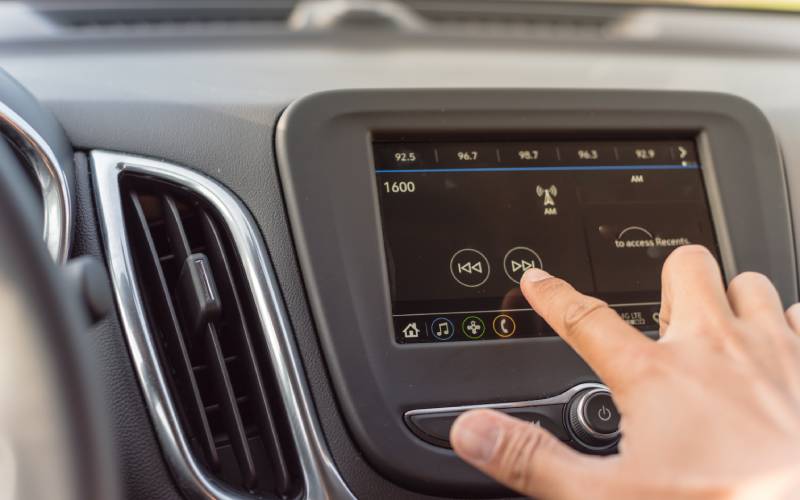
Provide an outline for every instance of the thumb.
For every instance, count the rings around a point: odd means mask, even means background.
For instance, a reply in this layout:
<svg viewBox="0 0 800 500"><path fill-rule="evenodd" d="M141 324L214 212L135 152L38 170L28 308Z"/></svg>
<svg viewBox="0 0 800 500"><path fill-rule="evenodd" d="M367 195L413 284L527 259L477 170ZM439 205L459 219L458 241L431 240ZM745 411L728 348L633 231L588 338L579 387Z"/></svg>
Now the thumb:
<svg viewBox="0 0 800 500"><path fill-rule="evenodd" d="M455 422L451 430L450 439L455 452L464 460L505 485L525 495L548 499L577 499L611 497L609 478L616 476L609 471L611 460L581 454L571 449L548 432L540 427L493 410L474 410L462 414Z"/></svg>

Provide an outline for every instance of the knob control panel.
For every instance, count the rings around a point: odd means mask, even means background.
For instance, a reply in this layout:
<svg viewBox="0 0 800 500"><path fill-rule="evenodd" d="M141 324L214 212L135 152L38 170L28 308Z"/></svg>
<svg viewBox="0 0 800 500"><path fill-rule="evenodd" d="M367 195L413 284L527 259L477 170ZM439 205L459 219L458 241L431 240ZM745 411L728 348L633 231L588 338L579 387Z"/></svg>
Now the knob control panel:
<svg viewBox="0 0 800 500"><path fill-rule="evenodd" d="M592 450L602 450L615 446L619 439L619 426L620 416L609 391L605 388L595 387L580 391L573 396L569 404L567 421L569 431L577 442Z"/></svg>
<svg viewBox="0 0 800 500"><path fill-rule="evenodd" d="M545 399L505 403L468 405L453 407L410 410L404 414L404 420L409 429L420 439L436 446L450 448L449 435L453 423L461 413L474 409L494 409L541 427L578 450L596 454L605 454L614 453L619 439L619 423L620 417L609 391L604 385L596 383L584 383L576 386L556 396Z"/></svg>

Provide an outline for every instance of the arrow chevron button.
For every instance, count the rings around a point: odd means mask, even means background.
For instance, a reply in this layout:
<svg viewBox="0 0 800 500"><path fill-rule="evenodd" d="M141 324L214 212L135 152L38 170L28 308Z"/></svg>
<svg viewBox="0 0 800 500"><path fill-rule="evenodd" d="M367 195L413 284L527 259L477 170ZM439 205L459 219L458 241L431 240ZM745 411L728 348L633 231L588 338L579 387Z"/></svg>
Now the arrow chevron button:
<svg viewBox="0 0 800 500"><path fill-rule="evenodd" d="M472 262L458 263L458 273L464 273L471 274L474 272L479 273L483 273L483 265L481 261L475 261L477 262Z"/></svg>
<svg viewBox="0 0 800 500"><path fill-rule="evenodd" d="M513 261L513 259L510 263L512 272L516 273L516 272L520 271L524 272L531 268L536 266L536 263L532 261L523 261L525 260L517 261Z"/></svg>
<svg viewBox="0 0 800 500"><path fill-rule="evenodd" d="M490 272L490 265L488 260L484 254L477 250L469 248L464 248L454 253L450 261L450 271L452 276L456 282L465 287L474 288L483 285L488 279Z"/></svg>
<svg viewBox="0 0 800 500"><path fill-rule="evenodd" d="M503 264L505 273L510 280L518 284L525 271L532 268L542 268L542 261L539 255L533 250L527 247L520 246L513 248L506 253Z"/></svg>

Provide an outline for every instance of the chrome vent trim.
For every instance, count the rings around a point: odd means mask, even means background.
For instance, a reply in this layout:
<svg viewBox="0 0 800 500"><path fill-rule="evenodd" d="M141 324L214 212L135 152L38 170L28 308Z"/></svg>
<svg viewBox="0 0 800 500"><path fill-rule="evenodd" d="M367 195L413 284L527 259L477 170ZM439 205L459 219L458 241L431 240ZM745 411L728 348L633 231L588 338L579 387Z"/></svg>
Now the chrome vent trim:
<svg viewBox="0 0 800 500"><path fill-rule="evenodd" d="M260 233L252 217L239 199L214 180L190 169L161 161L106 151L94 151L89 155L102 237L119 315L145 399L166 459L180 488L190 497L227 499L253 498L233 490L205 472L192 451L170 395L136 281L132 257L124 224L119 177L123 172L153 177L184 187L207 201L217 212L228 227L240 257L249 286L254 292L254 302L287 416L302 472L303 496L310 499L327 498L355 499L338 473L323 436L316 416L287 314L284 308L276 278Z"/></svg>
<svg viewBox="0 0 800 500"><path fill-rule="evenodd" d="M44 214L43 229L43 236L48 250L54 260L59 263L65 262L70 248L72 223L71 200L68 183L62 167L53 151L41 136L20 116L5 104L0 101L0 135L4 136L20 151L35 174L42 194Z"/></svg>

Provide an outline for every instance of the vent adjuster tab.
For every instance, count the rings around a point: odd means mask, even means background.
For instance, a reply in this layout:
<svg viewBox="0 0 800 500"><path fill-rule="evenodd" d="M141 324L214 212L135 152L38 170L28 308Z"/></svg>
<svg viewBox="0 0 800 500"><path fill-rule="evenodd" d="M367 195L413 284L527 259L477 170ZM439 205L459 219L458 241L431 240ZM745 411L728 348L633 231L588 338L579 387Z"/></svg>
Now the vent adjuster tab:
<svg viewBox="0 0 800 500"><path fill-rule="evenodd" d="M178 284L186 319L191 326L193 336L205 330L205 326L219 318L222 310L220 296L215 283L208 258L205 254L195 253L188 256L183 263L179 276Z"/></svg>

